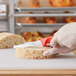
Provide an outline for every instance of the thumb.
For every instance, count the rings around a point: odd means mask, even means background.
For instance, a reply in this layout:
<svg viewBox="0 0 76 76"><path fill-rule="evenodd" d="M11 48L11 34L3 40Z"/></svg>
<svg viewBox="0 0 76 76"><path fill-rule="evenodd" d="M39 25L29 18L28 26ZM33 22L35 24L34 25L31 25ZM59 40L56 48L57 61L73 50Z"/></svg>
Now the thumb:
<svg viewBox="0 0 76 76"><path fill-rule="evenodd" d="M55 51L59 50L55 48L52 48L48 50L43 53L43 56L49 56L55 54L57 54Z"/></svg>
<svg viewBox="0 0 76 76"><path fill-rule="evenodd" d="M56 37L55 35L51 41L50 40L50 45L53 47L58 47L59 46L58 42L56 38Z"/></svg>

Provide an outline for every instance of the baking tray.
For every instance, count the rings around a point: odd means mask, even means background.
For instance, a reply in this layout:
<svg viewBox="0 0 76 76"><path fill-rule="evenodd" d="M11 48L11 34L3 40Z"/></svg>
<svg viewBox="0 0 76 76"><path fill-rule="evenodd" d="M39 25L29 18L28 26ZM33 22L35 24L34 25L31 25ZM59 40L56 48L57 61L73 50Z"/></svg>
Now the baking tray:
<svg viewBox="0 0 76 76"><path fill-rule="evenodd" d="M50 59L36 60L30 59L32 60L28 59L22 59L16 58L15 53L15 49L2 49L4 50L0 50L0 70L52 70L56 69L54 70L59 69L61 70L66 69L64 70L71 69L76 69L76 57L73 53L69 53L64 55L57 56L56 58Z"/></svg>

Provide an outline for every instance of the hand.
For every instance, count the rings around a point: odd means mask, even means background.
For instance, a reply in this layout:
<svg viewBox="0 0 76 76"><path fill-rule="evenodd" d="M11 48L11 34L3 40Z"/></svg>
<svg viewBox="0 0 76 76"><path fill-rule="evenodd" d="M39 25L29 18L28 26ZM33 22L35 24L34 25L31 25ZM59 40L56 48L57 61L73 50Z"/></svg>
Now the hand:
<svg viewBox="0 0 76 76"><path fill-rule="evenodd" d="M44 56L48 56L53 54L62 53L67 53L71 52L76 49L76 23L71 23L67 24L60 28L58 32L54 34L56 35L54 37L51 41L50 44L53 48L50 49L43 53Z"/></svg>

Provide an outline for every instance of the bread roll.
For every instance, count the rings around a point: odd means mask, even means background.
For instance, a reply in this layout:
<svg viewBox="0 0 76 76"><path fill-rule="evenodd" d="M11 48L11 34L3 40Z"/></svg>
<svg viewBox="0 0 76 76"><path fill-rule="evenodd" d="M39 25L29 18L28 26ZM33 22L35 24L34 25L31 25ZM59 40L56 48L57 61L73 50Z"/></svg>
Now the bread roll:
<svg viewBox="0 0 76 76"><path fill-rule="evenodd" d="M36 7L40 7L40 3L39 0L30 0L31 4L31 7L36 8Z"/></svg>
<svg viewBox="0 0 76 76"><path fill-rule="evenodd" d="M66 23L69 23L76 22L76 17L67 17L64 19Z"/></svg>
<svg viewBox="0 0 76 76"><path fill-rule="evenodd" d="M17 20L18 23L26 23L26 17L18 17Z"/></svg>
<svg viewBox="0 0 76 76"><path fill-rule="evenodd" d="M75 56L76 54L76 49L74 52Z"/></svg>
<svg viewBox="0 0 76 76"><path fill-rule="evenodd" d="M69 23L76 22L76 17L65 17L63 18L65 23ZM63 13L71 13L73 12L66 11Z"/></svg>
<svg viewBox="0 0 76 76"><path fill-rule="evenodd" d="M26 6L26 1L24 0L19 0L17 6L18 7L25 8Z"/></svg>
<svg viewBox="0 0 76 76"><path fill-rule="evenodd" d="M17 22L20 23L29 23L30 24L37 23L37 21L36 17L19 17L18 19L17 17ZM32 14L32 12L28 12L25 14Z"/></svg>
<svg viewBox="0 0 76 76"><path fill-rule="evenodd" d="M24 32L22 35L27 42L31 42L39 40L45 37L41 34L43 33L41 33L37 31L38 32Z"/></svg>
<svg viewBox="0 0 76 76"><path fill-rule="evenodd" d="M0 49L11 48L15 45L23 44L25 41L25 39L21 36L16 34L6 33L0 33Z"/></svg>
<svg viewBox="0 0 76 76"><path fill-rule="evenodd" d="M45 23L51 24L56 23L56 19L53 17L46 17L45 19Z"/></svg>
<svg viewBox="0 0 76 76"><path fill-rule="evenodd" d="M52 58L56 55L52 55L47 57L48 56L43 56L43 52L49 50L47 49L51 49L47 47L43 48L45 47L39 47L41 48L37 47L29 47L27 48L16 48L16 56L17 58L30 59L47 59Z"/></svg>
<svg viewBox="0 0 76 76"><path fill-rule="evenodd" d="M56 23L56 21L55 17L44 17L44 22L50 24ZM45 14L48 14L48 12L45 12Z"/></svg>
<svg viewBox="0 0 76 76"><path fill-rule="evenodd" d="M70 7L75 6L75 0L49 0L49 4L50 2L51 6L56 7Z"/></svg>

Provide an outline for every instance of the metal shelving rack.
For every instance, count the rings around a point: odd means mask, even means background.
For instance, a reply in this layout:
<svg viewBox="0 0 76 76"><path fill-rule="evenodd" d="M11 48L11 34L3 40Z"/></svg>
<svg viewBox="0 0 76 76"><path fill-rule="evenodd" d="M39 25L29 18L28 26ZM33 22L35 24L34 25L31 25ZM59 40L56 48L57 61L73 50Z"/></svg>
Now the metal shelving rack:
<svg viewBox="0 0 76 76"><path fill-rule="evenodd" d="M51 17L49 16L54 17L60 17L64 16L62 17L70 16L74 16L75 18L76 14L76 13L72 14L71 13L67 14L68 13L64 14L23 14L15 13L15 11L20 12L26 12L30 11L28 12L41 11L59 11L57 10L63 11L67 11L65 10L70 11L76 10L76 7L72 7L58 8L51 7L45 8L15 8L14 5L14 0L9 0L9 20L10 30L8 30L12 33L15 33L16 27L16 25L26 27L50 27L59 26L63 26L64 24L64 23L50 24L44 24L46 23L42 24L44 23L32 24L26 24L16 23L16 17L28 17L26 16L31 17Z"/></svg>
<svg viewBox="0 0 76 76"><path fill-rule="evenodd" d="M0 5L5 5L6 9L6 11L0 12L0 18L1 16L0 21L1 25L5 20L7 24L8 25L8 13L7 15L8 11L8 6L6 2L0 2ZM9 26L8 26L4 25L6 26L1 27L3 26L0 26L1 30L0 28L0 32L8 32L8 30ZM2 17L6 17L7 19L2 19ZM1 10L1 9L0 8L0 10ZM2 22L2 23L1 24L1 22ZM6 27L7 27L7 28L6 29Z"/></svg>

